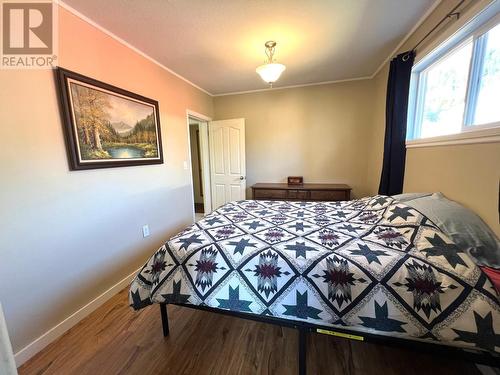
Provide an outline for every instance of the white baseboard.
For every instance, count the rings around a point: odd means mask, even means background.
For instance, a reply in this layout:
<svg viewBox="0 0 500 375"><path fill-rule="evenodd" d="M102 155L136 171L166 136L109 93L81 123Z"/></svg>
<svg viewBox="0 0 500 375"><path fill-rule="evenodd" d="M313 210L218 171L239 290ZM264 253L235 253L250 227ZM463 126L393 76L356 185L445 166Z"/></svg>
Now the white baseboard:
<svg viewBox="0 0 500 375"><path fill-rule="evenodd" d="M115 295L129 284L133 278L141 269L138 269L114 285L97 297L85 305L65 319L20 350L15 355L16 366L19 367L28 360L79 322Z"/></svg>

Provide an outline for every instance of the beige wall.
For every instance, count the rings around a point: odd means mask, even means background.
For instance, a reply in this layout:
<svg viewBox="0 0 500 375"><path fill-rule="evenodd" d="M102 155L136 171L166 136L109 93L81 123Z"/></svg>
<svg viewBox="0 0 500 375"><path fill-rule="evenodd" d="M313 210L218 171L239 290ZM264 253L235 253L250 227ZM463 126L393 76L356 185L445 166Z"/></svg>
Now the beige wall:
<svg viewBox="0 0 500 375"><path fill-rule="evenodd" d="M380 73L374 77L371 81L373 93L372 109L371 128L368 134L371 142L367 150L367 159L369 160L367 178L367 190L369 195L374 195L378 193L382 167L385 130L385 111L387 83L387 79L390 65L386 64L382 69Z"/></svg>
<svg viewBox="0 0 500 375"><path fill-rule="evenodd" d="M257 182L284 182L289 175L303 175L306 182L319 182L346 183L352 186L354 196L359 197L367 195L366 180L368 162L364 151L370 143L368 133L371 127L372 87L370 80L363 80L346 83L332 84L218 97L214 98L215 118L219 120L241 117L246 119L246 141L247 183L248 187Z"/></svg>
<svg viewBox="0 0 500 375"><path fill-rule="evenodd" d="M351 184L355 197L377 194L381 171L385 126L385 107L387 80L389 68L388 62L373 79L335 84L217 97L213 100L216 119L246 117L248 187L257 182L283 182L288 175L303 175L307 182L335 182ZM443 146L407 149L404 192L438 191L472 209L481 216L496 233L500 235L498 211L498 187L500 175L500 143L486 144ZM411 49L420 38L457 4L459 0L448 0L442 2L400 48L400 52ZM439 30L420 47L420 51L447 29ZM470 0L466 7L476 3Z"/></svg>
<svg viewBox="0 0 500 375"><path fill-rule="evenodd" d="M478 213L492 229L500 236L500 230L498 208L498 194L500 174L500 143L478 144L411 148L407 150L405 174L404 192L441 191L450 199L455 200ZM371 163L368 169L372 171L368 178L368 191L372 194L377 192L382 161L385 123L385 95L388 73L388 63L373 80L375 94L374 101L372 137L373 141L369 159ZM442 2L401 48L400 52L411 49L420 38L459 2L456 0L448 0ZM430 43L441 33L446 32L446 27L440 30L424 44L420 50Z"/></svg>
<svg viewBox="0 0 500 375"><path fill-rule="evenodd" d="M0 295L13 345L16 352L139 267L165 239L192 220L192 208L189 170L183 170L183 161L188 159L188 139L186 119L186 108L212 117L212 98L184 82L61 8L59 12L60 43L59 64L64 67L159 101L165 164L158 165L69 172L53 72L46 70L0 70L0 140L0 169L2 173L0 193ZM150 224L151 236L143 240L141 230L143 224Z"/></svg>
<svg viewBox="0 0 500 375"><path fill-rule="evenodd" d="M489 143L491 144L447 146L409 149L407 153L405 181L404 192L415 191L441 191L448 197L461 203L479 214L499 236L500 230L498 208L498 201L500 174L500 143Z"/></svg>

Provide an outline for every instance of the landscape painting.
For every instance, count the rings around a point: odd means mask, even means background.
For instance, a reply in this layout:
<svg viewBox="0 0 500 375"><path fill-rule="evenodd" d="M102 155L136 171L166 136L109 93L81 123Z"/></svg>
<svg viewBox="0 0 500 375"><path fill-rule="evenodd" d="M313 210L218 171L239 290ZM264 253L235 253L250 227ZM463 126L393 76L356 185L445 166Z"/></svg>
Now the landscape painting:
<svg viewBox="0 0 500 375"><path fill-rule="evenodd" d="M66 130L67 141L72 169L83 169L163 163L158 110L158 103L151 99L146 98L60 68L59 74L64 110L67 119Z"/></svg>

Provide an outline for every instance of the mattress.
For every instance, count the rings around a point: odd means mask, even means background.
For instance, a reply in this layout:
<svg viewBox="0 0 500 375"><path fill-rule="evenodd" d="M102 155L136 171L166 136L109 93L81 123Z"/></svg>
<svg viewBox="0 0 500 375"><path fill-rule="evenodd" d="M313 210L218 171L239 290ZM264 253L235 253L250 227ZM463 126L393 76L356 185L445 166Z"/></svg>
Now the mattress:
<svg viewBox="0 0 500 375"><path fill-rule="evenodd" d="M500 352L500 307L497 293L486 275L431 221L415 209L388 196L374 196L351 201L333 202L239 201L226 204L170 239L153 254L132 282L129 295L131 307L141 309L153 303L191 304L334 327L448 345Z"/></svg>

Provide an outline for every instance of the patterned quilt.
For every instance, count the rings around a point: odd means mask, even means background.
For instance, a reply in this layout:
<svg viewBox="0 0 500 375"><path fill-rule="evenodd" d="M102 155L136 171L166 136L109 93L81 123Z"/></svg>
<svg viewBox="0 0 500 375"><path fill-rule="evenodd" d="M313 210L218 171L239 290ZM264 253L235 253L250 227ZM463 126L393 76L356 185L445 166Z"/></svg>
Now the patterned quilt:
<svg viewBox="0 0 500 375"><path fill-rule="evenodd" d="M487 277L454 243L427 218L414 209L386 196L375 196L351 201L331 202L240 201L227 204L172 238L153 255L132 282L129 295L131 306L137 310L153 303L178 303L210 306L215 308L310 322L314 324L346 328L361 332L368 332L500 352L500 308L497 294Z"/></svg>

